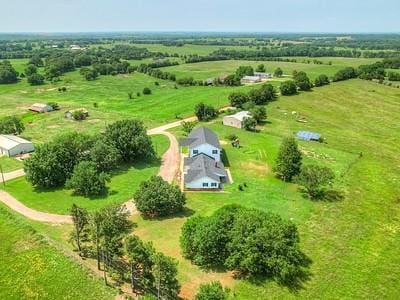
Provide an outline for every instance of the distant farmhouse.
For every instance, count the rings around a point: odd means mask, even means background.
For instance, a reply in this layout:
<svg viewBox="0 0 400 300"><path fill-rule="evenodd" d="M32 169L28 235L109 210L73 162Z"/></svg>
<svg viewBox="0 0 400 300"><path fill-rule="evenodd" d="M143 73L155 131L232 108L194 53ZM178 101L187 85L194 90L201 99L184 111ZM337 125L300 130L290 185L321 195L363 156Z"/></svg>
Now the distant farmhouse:
<svg viewBox="0 0 400 300"><path fill-rule="evenodd" d="M49 112L53 111L53 107L49 105L41 103L34 103L33 105L29 107L29 111L30 110L34 112L42 113Z"/></svg>
<svg viewBox="0 0 400 300"><path fill-rule="evenodd" d="M204 127L200 127L192 131L187 138L181 140L180 145L189 147L189 156L184 159L183 176L184 189L205 190L214 190L223 189L224 183L228 183L229 181L227 172L221 160L221 147L217 135L212 131Z"/></svg>
<svg viewBox="0 0 400 300"><path fill-rule="evenodd" d="M251 116L249 111L241 111L234 114L223 117L223 125L229 126L237 128L243 128L243 122L246 118L250 118Z"/></svg>
<svg viewBox="0 0 400 300"><path fill-rule="evenodd" d="M258 83L261 82L261 78L258 76L245 76L241 79L241 83L244 84Z"/></svg>
<svg viewBox="0 0 400 300"><path fill-rule="evenodd" d="M258 76L261 80L266 79L272 78L273 77L271 73L259 72L254 72L254 76Z"/></svg>
<svg viewBox="0 0 400 300"><path fill-rule="evenodd" d="M75 51L82 50L83 48L79 45L70 45L70 50Z"/></svg>
<svg viewBox="0 0 400 300"><path fill-rule="evenodd" d="M2 155L10 157L18 155L27 153L35 151L34 150L34 144L29 141L19 137L12 135L0 135L0 155Z"/></svg>

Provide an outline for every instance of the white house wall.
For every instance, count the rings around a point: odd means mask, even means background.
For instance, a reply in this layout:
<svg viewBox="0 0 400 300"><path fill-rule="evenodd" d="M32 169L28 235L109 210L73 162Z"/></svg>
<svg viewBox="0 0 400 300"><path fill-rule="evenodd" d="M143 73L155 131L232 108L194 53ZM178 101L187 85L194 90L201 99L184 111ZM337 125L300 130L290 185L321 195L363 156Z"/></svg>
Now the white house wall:
<svg viewBox="0 0 400 300"><path fill-rule="evenodd" d="M237 119L232 117L227 116L223 118L223 124L229 126L241 129L242 127L242 123L241 121Z"/></svg>
<svg viewBox="0 0 400 300"><path fill-rule="evenodd" d="M220 154L221 150L211 145L207 144L203 144L192 148L190 148L190 157L196 156L197 155L203 153L213 158L214 160L218 161L222 160L220 158ZM217 154L212 154L213 150L217 150ZM199 152L195 153L197 149L197 151Z"/></svg>
<svg viewBox="0 0 400 300"><path fill-rule="evenodd" d="M190 189L218 189L219 187L219 182L212 179L208 177L203 177L186 184L185 183L185 188ZM208 187L203 187L203 183L208 183ZM213 186L212 188L211 183L215 183L216 185L214 188Z"/></svg>

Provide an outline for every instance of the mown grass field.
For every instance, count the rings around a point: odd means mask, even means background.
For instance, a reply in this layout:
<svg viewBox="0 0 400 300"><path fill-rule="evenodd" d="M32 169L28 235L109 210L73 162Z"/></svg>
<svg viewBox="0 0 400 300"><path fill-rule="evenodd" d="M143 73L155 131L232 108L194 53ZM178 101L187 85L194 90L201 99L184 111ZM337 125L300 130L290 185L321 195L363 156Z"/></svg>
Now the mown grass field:
<svg viewBox="0 0 400 300"><path fill-rule="evenodd" d="M63 255L59 250L49 244L45 237L30 226L23 218L12 213L2 205L0 205L0 237L1 241L0 246L0 298L9 300L32 299L112 299L116 296L116 291L104 285L100 278L95 277L82 267Z"/></svg>
<svg viewBox="0 0 400 300"><path fill-rule="evenodd" d="M44 189L39 189L35 188L23 177L18 178L7 182L5 187L1 186L0 188L5 190L29 207L42 211L60 214L68 214L73 203L92 211L113 203L121 204L132 198L134 193L141 182L158 173L160 165L160 160L155 160L148 162L138 162L131 165L121 166L111 174L111 180L108 184L108 192L107 196L90 199L82 196L74 195L72 191L64 188ZM162 135L152 136L153 143L159 158L169 148L169 142L168 138Z"/></svg>
<svg viewBox="0 0 400 300"><path fill-rule="evenodd" d="M10 158L5 156L0 156L0 166L3 172L10 172L19 169L23 167L23 163L20 161L14 158ZM1 181L1 177L0 179Z"/></svg>
<svg viewBox="0 0 400 300"><path fill-rule="evenodd" d="M233 74L239 66L251 66L255 68L260 64L264 64L268 73L273 73L276 68L280 67L283 71L285 75L292 75L293 71L305 71L312 81L320 74L324 74L328 76L333 76L336 72L345 67L350 66L356 67L361 64L371 63L377 60L363 59L360 60L343 58L315 58L325 62L332 61L332 65L324 64L313 64L312 62L313 58L307 58L312 63L299 63L272 61L256 61L236 60L218 61L204 62L189 64L183 64L176 66L161 68L164 70L176 74L177 78L188 77L192 77L196 79L202 79L213 78L225 75Z"/></svg>

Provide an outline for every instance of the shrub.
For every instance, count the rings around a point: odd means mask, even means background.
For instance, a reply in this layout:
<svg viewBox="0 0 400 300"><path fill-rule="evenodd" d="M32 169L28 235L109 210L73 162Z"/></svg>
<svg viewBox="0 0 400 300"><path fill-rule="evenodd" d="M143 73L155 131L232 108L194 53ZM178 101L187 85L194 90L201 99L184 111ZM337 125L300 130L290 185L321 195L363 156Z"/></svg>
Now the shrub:
<svg viewBox="0 0 400 300"><path fill-rule="evenodd" d="M205 284L201 284L198 292L195 297L195 300L224 300L228 299L228 295L229 291L228 289L224 289L220 283L218 282L212 282Z"/></svg>
<svg viewBox="0 0 400 300"><path fill-rule="evenodd" d="M153 92L149 89L151 88L146 87L144 88L142 93L144 94L142 95L149 95Z"/></svg>
<svg viewBox="0 0 400 300"><path fill-rule="evenodd" d="M248 117L243 120L243 128L248 131L255 131L257 123L256 119L252 117Z"/></svg>
<svg viewBox="0 0 400 300"><path fill-rule="evenodd" d="M330 82L329 83L329 78L324 74L319 75L315 80L314 83L316 87L319 87L324 85L328 85Z"/></svg>
<svg viewBox="0 0 400 300"><path fill-rule="evenodd" d="M242 108L244 104L250 100L249 96L246 94L242 92L233 92L235 93L231 93L229 96L230 105L238 108Z"/></svg>
<svg viewBox="0 0 400 300"><path fill-rule="evenodd" d="M134 201L138 210L143 214L150 217L164 216L176 213L182 211L186 201L185 194L181 192L179 188L176 186L171 185L165 181L159 176L153 176L147 181L142 182L134 197Z"/></svg>
<svg viewBox="0 0 400 300"><path fill-rule="evenodd" d="M120 159L120 155L117 149L113 145L108 144L101 140L97 140L93 146L90 150L90 157L91 161L95 164L98 171L106 172L111 170L115 168L118 163Z"/></svg>

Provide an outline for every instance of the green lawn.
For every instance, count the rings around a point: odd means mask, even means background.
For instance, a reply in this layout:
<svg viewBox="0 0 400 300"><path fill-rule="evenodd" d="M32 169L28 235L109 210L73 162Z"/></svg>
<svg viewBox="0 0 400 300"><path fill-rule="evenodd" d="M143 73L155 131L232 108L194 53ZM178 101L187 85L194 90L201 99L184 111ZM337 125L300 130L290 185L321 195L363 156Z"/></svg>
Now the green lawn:
<svg viewBox="0 0 400 300"><path fill-rule="evenodd" d="M32 228L23 218L12 213L2 205L0 205L0 285L0 298L9 300L36 299L47 299L51 300L56 299L113 299L117 292L110 288L106 287L100 278L96 278L81 266L65 256L55 248L49 244L45 237Z"/></svg>
<svg viewBox="0 0 400 300"><path fill-rule="evenodd" d="M117 171L113 172L111 181L108 185L109 190L107 196L99 198L89 199L85 197L73 195L72 191L64 188L48 189L37 189L33 187L26 180L24 176L7 182L5 190L29 207L41 211L62 214L67 214L73 203L92 211L100 208L112 203L122 203L127 201L132 198L134 193L141 182L158 173L160 165L160 161L156 160L151 162L139 162L132 165L124 166L120 167ZM165 152L169 146L169 140L164 135L152 136L153 142L159 156Z"/></svg>
<svg viewBox="0 0 400 300"><path fill-rule="evenodd" d="M3 172L9 172L14 171L23 167L23 163L20 161L14 158L2 156L1 158L0 156L0 167L1 167Z"/></svg>

